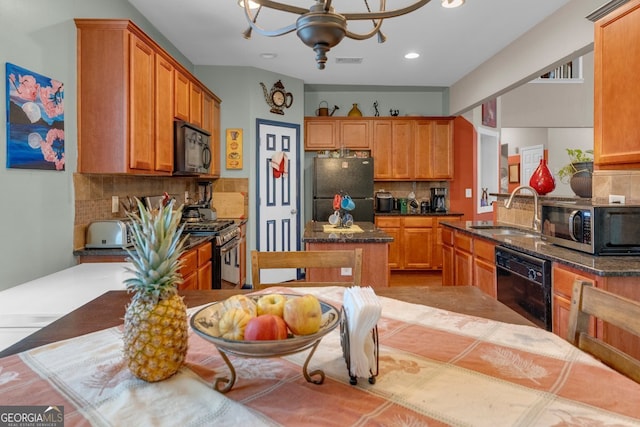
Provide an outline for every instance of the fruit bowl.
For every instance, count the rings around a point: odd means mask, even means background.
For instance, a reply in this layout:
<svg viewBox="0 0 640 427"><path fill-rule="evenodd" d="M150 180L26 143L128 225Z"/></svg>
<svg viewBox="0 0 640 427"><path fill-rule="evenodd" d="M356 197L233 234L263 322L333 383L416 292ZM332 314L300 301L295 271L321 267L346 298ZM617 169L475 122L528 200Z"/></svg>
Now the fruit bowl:
<svg viewBox="0 0 640 427"><path fill-rule="evenodd" d="M341 315L339 310L330 304L320 301L322 319L319 331L313 334L303 336L290 334L288 338L280 340L250 341L246 340L233 340L220 337L216 334L216 325L223 309L223 302L219 301L206 306L196 312L191 318L190 323L193 330L199 335L215 345L230 370L230 378L222 377L216 378L214 388L220 392L225 393L230 390L235 382L236 374L233 365L226 354L231 354L236 356L257 358L276 357L292 354L312 348L303 365L303 374L306 380L315 384L322 384L325 376L323 371L319 370L308 372L308 364L322 338L339 324ZM300 298L302 295L283 294L287 299ZM249 298L256 301L263 295L250 295Z"/></svg>
<svg viewBox="0 0 640 427"><path fill-rule="evenodd" d="M191 318L191 327L200 336L216 345L217 348L231 354L248 357L275 357L299 352L311 346L339 324L340 316L339 310L330 304L320 301L322 316L320 330L314 334L302 336L295 336L290 334L288 338L283 340L251 341L226 339L215 335L215 323L220 316L220 312L223 308L222 302L215 302L197 311ZM285 298L289 299L301 297L298 295L284 294ZM255 301L263 295L248 296Z"/></svg>

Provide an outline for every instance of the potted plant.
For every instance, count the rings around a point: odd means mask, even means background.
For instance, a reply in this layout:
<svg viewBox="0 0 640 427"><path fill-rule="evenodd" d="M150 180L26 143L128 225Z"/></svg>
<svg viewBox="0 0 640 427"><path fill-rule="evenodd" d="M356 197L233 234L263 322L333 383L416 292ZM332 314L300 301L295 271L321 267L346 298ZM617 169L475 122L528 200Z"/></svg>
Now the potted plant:
<svg viewBox="0 0 640 427"><path fill-rule="evenodd" d="M592 184L593 162L593 150L570 149L566 149L570 162L561 168L558 172L558 176L561 181L569 184L576 195L584 198L588 198L592 197Z"/></svg>

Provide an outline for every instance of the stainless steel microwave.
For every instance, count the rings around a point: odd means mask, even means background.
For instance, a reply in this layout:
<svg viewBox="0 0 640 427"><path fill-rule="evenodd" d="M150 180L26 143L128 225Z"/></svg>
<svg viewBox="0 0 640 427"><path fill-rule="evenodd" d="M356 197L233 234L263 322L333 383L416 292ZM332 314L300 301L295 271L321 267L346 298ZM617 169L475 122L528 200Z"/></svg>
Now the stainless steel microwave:
<svg viewBox="0 0 640 427"><path fill-rule="evenodd" d="M602 205L592 204L588 201L549 201L541 203L542 238L556 245L596 255L640 255L640 205L622 205L616 204Z"/></svg>
<svg viewBox="0 0 640 427"><path fill-rule="evenodd" d="M206 174L210 173L210 167L212 158L211 147L211 134L203 129L184 121L174 121L174 175L191 175Z"/></svg>

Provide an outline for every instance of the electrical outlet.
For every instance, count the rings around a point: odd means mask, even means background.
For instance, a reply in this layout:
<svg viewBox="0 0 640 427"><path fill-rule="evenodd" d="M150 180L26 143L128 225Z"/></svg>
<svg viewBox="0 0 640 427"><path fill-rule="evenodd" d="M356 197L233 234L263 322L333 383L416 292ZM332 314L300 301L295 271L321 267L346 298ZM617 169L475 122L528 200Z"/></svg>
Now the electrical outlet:
<svg viewBox="0 0 640 427"><path fill-rule="evenodd" d="M187 204L189 203L189 192L187 191L185 191L184 196L184 203Z"/></svg>
<svg viewBox="0 0 640 427"><path fill-rule="evenodd" d="M352 274L352 268L346 267L342 268L341 269L341 275L344 276L351 276Z"/></svg>
<svg viewBox="0 0 640 427"><path fill-rule="evenodd" d="M112 213L118 213L119 211L119 197L117 196L112 196L112 205L111 210L112 208Z"/></svg>
<svg viewBox="0 0 640 427"><path fill-rule="evenodd" d="M609 204L625 204L625 196L621 195L609 195Z"/></svg>
<svg viewBox="0 0 640 427"><path fill-rule="evenodd" d="M465 197L468 198L472 198L472 189L470 188L466 188L465 191Z"/></svg>

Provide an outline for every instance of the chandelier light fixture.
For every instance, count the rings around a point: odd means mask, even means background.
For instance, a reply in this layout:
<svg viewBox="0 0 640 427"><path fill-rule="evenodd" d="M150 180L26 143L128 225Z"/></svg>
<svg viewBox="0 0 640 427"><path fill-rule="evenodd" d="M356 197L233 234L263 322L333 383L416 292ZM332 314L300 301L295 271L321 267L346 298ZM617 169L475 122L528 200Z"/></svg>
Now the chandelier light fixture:
<svg viewBox="0 0 640 427"><path fill-rule="evenodd" d="M417 0L412 4L402 8L391 10L386 10L386 0L380 0L380 6L378 11L371 11L367 0L363 0L368 12L356 13L336 13L331 4L333 0L318 0L308 9L269 0L252 0L258 7L254 15L251 9L249 0L242 2L246 18L250 26L243 34L245 38L249 39L253 30L264 36L271 37L276 37L295 31L304 44L312 48L316 54L316 61L318 69L324 69L327 59L326 53L345 37L357 40L365 40L377 34L379 44L387 39L380 29L384 19L400 16L414 11L427 4L431 0ZM275 30L267 30L259 26L256 22L259 14L263 7L269 8L298 15L296 22ZM358 34L347 30L348 20L372 20L374 29L364 34Z"/></svg>

